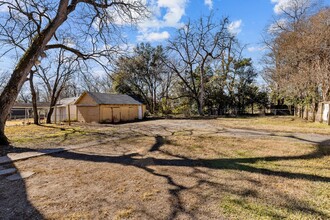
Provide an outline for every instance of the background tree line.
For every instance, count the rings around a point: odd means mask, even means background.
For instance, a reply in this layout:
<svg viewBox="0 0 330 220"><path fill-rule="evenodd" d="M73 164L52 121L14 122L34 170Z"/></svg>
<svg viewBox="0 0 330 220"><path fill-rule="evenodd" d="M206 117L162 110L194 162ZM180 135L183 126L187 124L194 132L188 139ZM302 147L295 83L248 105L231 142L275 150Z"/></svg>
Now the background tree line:
<svg viewBox="0 0 330 220"><path fill-rule="evenodd" d="M242 50L235 36L228 29L229 19L224 17L221 21L214 20L212 14L195 21L188 21L183 27L178 29L176 35L164 45L153 46L148 43L141 43L134 48L132 54L120 57L117 61L112 76L112 91L129 94L138 98L146 104L149 111L153 114L175 114L179 113L187 115L194 114L202 115L207 114L245 114L249 107L253 112L254 106L264 108L268 103L268 97L266 91L261 90L256 84L257 72L254 67L251 59L242 57Z"/></svg>
<svg viewBox="0 0 330 220"><path fill-rule="evenodd" d="M34 103L35 110L37 101L49 101L51 109L60 98L78 96L82 91L113 92L129 94L144 102L151 114L217 114L243 114L247 112L255 112L255 107L261 112L269 103L269 96L272 103L294 105L299 113L302 108L308 108L315 112L319 101L328 101L330 92L329 81L329 35L329 8L318 8L318 0L298 0L290 1L291 6L282 9L283 13L271 26L265 41L268 51L264 60L264 78L268 83L269 90L258 86L257 81L258 74L251 59L244 56L244 47L240 46L235 34L231 33L228 27L230 23L228 18L216 19L212 13L197 20L189 20L163 45L152 45L148 43L139 43L131 52L122 47L127 41L119 24L128 23L132 24L149 16L148 5L141 1L110 1L78 0L44 1L38 0L0 1L0 7L8 7L8 13L2 13L0 17L0 35L1 57L10 53L17 62L12 72L0 73L0 145L9 143L4 133L5 123L16 100ZM98 74L93 73L93 67L97 65L102 68L102 73ZM46 121L50 122L52 111L50 111ZM72 25L76 21L80 25Z"/></svg>
<svg viewBox="0 0 330 220"><path fill-rule="evenodd" d="M310 119L314 121L320 102L329 101L330 96L330 8L319 8L319 1L292 1L291 7L282 9L284 13L278 19L272 27L270 34L265 42L269 50L265 57L264 62L265 66L264 70L265 78L269 83L271 90L271 98L274 103L283 104L294 106L296 115Z"/></svg>
<svg viewBox="0 0 330 220"><path fill-rule="evenodd" d="M243 114L248 111L253 112L255 108L264 108L268 103L267 92L259 88L256 83L257 73L250 58L242 58L242 49L235 35L229 32L228 27L230 22L227 17L217 21L212 14L193 21L189 21L182 27L178 29L174 38L162 45L152 45L148 43L141 43L135 46L131 52L121 53L117 52L117 58L113 59L111 66L106 67L108 71L99 75L90 73L94 71L76 54L61 48L57 50L47 51L39 64L34 66L27 78L30 83L25 83L16 100L23 102L50 102L50 110L47 116L47 122L50 123L53 108L59 99L67 97L78 96L84 91L108 92L128 94L145 103L150 114L165 115L171 114L198 115L211 114L217 115L226 114ZM58 35L62 40L63 45L75 45L75 39L66 35ZM35 123L38 123L39 119L35 117Z"/></svg>

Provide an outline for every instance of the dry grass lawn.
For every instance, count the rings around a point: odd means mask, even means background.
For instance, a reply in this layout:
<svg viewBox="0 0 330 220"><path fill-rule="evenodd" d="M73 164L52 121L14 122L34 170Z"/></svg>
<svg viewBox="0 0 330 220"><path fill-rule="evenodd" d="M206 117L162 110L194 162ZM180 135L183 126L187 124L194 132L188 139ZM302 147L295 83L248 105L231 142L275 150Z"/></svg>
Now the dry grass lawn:
<svg viewBox="0 0 330 220"><path fill-rule="evenodd" d="M225 119L203 120L160 120L118 125L92 125L76 124L71 127L47 127L33 126L7 127L7 134L18 149L35 149L60 146L67 144L77 144L93 140L109 140L102 144L61 153L20 161L5 166L15 166L20 172L29 171L36 172L33 176L21 181L11 182L0 176L0 216L6 219L188 219L330 219L330 136L319 134L330 134L330 129L326 126L308 123L289 117L274 118Z"/></svg>
<svg viewBox="0 0 330 220"><path fill-rule="evenodd" d="M250 117L244 118L224 118L218 119L216 124L228 127L237 128L251 129L267 131L284 132L289 132L310 133L330 135L330 126L324 123L313 122L309 122L303 119L295 117L285 116L275 116L273 117L262 117L248 118Z"/></svg>

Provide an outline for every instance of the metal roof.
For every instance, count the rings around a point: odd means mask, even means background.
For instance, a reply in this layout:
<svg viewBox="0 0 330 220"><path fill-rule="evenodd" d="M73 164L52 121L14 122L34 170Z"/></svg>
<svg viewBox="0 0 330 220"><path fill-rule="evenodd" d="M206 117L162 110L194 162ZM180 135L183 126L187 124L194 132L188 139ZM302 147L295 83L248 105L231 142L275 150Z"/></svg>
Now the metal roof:
<svg viewBox="0 0 330 220"><path fill-rule="evenodd" d="M89 92L85 92L98 104L128 104L141 105L142 103L136 100L130 96L129 95L121 94L113 94L105 93Z"/></svg>
<svg viewBox="0 0 330 220"><path fill-rule="evenodd" d="M12 108L17 109L26 109L33 108L32 103L18 103L16 102L13 106ZM48 108L50 107L50 103L48 102L38 102L37 105L38 108Z"/></svg>
<svg viewBox="0 0 330 220"><path fill-rule="evenodd" d="M74 102L80 97L72 97L68 98L64 98L60 100L57 102L57 106L66 106L70 104L74 104Z"/></svg>

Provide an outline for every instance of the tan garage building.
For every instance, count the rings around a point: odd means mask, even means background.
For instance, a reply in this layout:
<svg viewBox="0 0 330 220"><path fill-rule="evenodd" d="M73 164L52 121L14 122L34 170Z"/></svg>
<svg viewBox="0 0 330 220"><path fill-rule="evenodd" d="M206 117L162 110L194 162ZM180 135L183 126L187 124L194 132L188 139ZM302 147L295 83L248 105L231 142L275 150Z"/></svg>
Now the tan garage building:
<svg viewBox="0 0 330 220"><path fill-rule="evenodd" d="M85 92L76 100L75 104L77 107L77 117L78 121L83 122L114 123L122 122L127 121L132 121L138 119L142 119L144 115L145 111L145 105L127 95L119 94L100 93L92 92Z"/></svg>

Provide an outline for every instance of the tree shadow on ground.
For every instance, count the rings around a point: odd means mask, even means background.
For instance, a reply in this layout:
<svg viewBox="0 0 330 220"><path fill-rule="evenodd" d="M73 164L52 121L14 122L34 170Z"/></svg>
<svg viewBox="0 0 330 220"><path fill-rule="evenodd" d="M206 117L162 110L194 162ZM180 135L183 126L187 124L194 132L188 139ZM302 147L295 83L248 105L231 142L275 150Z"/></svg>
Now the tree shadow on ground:
<svg viewBox="0 0 330 220"><path fill-rule="evenodd" d="M312 174L296 173L292 172L271 170L272 169L257 168L252 165L260 161L274 161L297 160L304 160L321 158L330 154L329 139L318 144L316 150L309 154L293 156L256 157L246 158L232 158L210 159L192 159L185 157L172 154L161 149L162 146L166 143L166 139L158 134L155 138L155 144L150 148L149 152L159 152L172 158L168 159L155 157L139 158L145 156L136 153L118 156L112 156L94 155L75 152L70 151L52 155L52 156L71 160L90 161L98 163L110 163L119 164L127 166L133 166L142 169L151 174L165 179L170 187L169 193L172 197L171 212L168 218L172 219L183 213L194 219L194 215L185 209L180 197L180 193L189 188L179 184L170 175L159 172L152 168L153 166L187 167L195 169L197 173L200 172L199 168L205 168L217 170L223 170L244 171L249 173L260 174L268 176L280 177L290 179L296 179L321 182L330 183L330 177L326 177ZM292 202L294 205L289 208L310 214L314 214L323 218L327 218L330 217L323 213L313 209L302 203ZM210 185L214 184L217 185L217 183L207 181L200 179L196 187L206 183Z"/></svg>
<svg viewBox="0 0 330 220"><path fill-rule="evenodd" d="M40 219L44 219L43 215L34 207L31 203L28 198L25 181L23 179L19 180L11 181L2 176L0 179L0 219ZM3 168L16 168L14 164L10 162L10 164L3 165ZM22 175L18 172L17 173L18 175Z"/></svg>
<svg viewBox="0 0 330 220"><path fill-rule="evenodd" d="M71 160L85 161L99 163L109 163L118 164L126 166L132 166L145 171L157 177L164 178L169 186L168 192L171 197L171 203L170 205L171 211L168 216L168 219L173 219L183 214L192 219L197 218L192 211L186 209L181 197L181 193L192 188L177 183L170 174L163 173L153 167L183 167L192 168L198 174L202 173L201 169L206 168L213 170L221 170L244 171L253 174L258 174L289 179L297 179L311 181L316 181L326 183L330 183L330 177L294 172L280 171L262 168L257 168L252 165L260 161L276 161L299 160L304 160L321 158L330 155L330 150L329 139L318 144L315 151L308 154L293 156L278 156L260 157L238 158L201 159L193 159L178 155L162 150L162 146L166 143L166 138L157 134L155 137L155 144L149 148L149 155L142 155L138 153L133 153L125 155L112 156L91 154L69 151L53 154L51 156L57 158L61 158ZM293 201L289 209L297 210L309 214L317 215L322 218L329 218L329 216L310 207L306 204ZM194 187L198 187L207 184L211 186L219 187L235 194L244 196L253 194L253 192L245 192L243 194L218 183L199 178L198 183ZM21 184L17 189L26 194L23 180ZM154 153L160 153L167 157L154 156ZM27 207L30 202L26 199ZM202 213L207 216L211 213ZM290 202L290 197L285 199ZM37 219L39 215L37 212ZM295 138L294 136L289 138ZM29 151L35 151L31 149Z"/></svg>

